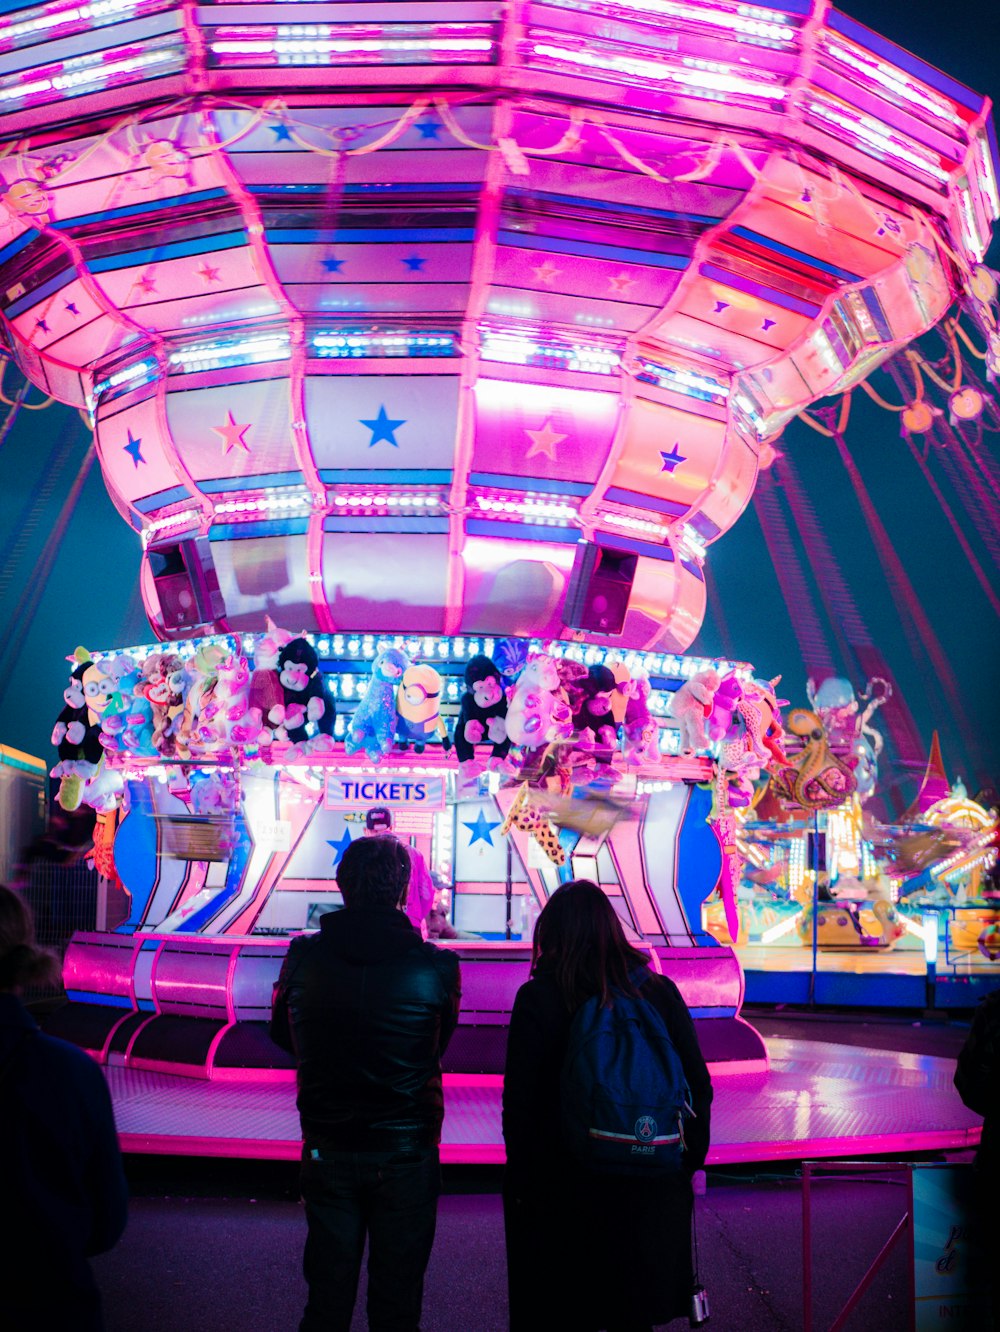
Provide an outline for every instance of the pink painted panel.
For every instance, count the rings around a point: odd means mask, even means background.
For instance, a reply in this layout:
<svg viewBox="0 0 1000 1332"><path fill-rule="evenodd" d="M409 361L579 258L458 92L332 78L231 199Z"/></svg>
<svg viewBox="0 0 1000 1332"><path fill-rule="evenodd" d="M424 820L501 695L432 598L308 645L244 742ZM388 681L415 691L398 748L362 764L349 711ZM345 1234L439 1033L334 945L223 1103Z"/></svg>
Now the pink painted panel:
<svg viewBox="0 0 1000 1332"><path fill-rule="evenodd" d="M75 933L67 947L63 963L63 984L66 989L90 993L132 998L132 978L135 956L142 944L142 938L112 935Z"/></svg>
<svg viewBox="0 0 1000 1332"><path fill-rule="evenodd" d="M237 320L249 320L280 312L268 289L261 281L248 245L149 262L100 274L100 284L109 302L143 327L156 332L178 331L190 339L192 303L197 302L199 324L209 328Z"/></svg>
<svg viewBox="0 0 1000 1332"><path fill-rule="evenodd" d="M265 948L240 949L231 983L233 1007L237 1021L256 1021L267 1020L270 1016L273 986L277 980L281 965L287 951L288 941L284 940ZM234 940L238 947L239 940Z"/></svg>
<svg viewBox="0 0 1000 1332"><path fill-rule="evenodd" d="M716 471L725 442L725 425L701 415L641 398L636 399L626 419L623 446L611 485L690 507L701 497Z"/></svg>
<svg viewBox="0 0 1000 1332"><path fill-rule="evenodd" d="M212 946L192 947L183 940L168 940L163 946L155 972L154 987L159 1012L208 1017L225 1017L227 1010L227 987L230 956L234 945L213 942Z"/></svg>
<svg viewBox="0 0 1000 1332"><path fill-rule="evenodd" d="M704 1008L738 1009L743 991L743 980L741 967L733 949L726 948L675 949L656 946L655 951L665 974L676 983L689 1007Z"/></svg>
<svg viewBox="0 0 1000 1332"><path fill-rule="evenodd" d="M506 377L482 377L475 386L476 436L471 471L534 476L541 478L593 482L598 475L615 434L620 412L618 394L527 383L517 379L516 371L508 371ZM498 365L493 373L504 376L504 369Z"/></svg>
<svg viewBox="0 0 1000 1332"><path fill-rule="evenodd" d="M442 633L447 592L448 532L435 533L368 531L363 536L356 532L325 532L323 539L323 577L327 601L337 629L369 631L375 622L386 632L407 631Z"/></svg>
<svg viewBox="0 0 1000 1332"><path fill-rule="evenodd" d="M558 635L562 627L561 614L566 581L573 564L574 545L467 536L462 551L465 568L465 585L460 633L482 632L534 636Z"/></svg>

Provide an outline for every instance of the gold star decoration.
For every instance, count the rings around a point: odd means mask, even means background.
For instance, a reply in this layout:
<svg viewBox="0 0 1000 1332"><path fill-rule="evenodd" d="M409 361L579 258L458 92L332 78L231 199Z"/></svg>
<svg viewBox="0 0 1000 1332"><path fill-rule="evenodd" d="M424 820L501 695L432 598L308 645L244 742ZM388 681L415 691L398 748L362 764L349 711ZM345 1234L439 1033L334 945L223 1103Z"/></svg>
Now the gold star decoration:
<svg viewBox="0 0 1000 1332"><path fill-rule="evenodd" d="M566 434L553 430L551 418L547 418L539 429L524 429L526 433L532 442L532 446L525 457L530 458L540 453L555 462L556 458L555 447L567 438Z"/></svg>
<svg viewBox="0 0 1000 1332"><path fill-rule="evenodd" d="M609 279L609 289L613 292L620 295L626 295L631 287L636 284L636 279L632 277L627 273L619 273Z"/></svg>
<svg viewBox="0 0 1000 1332"><path fill-rule="evenodd" d="M211 427L212 431L220 436L223 442L223 454L227 455L232 449L238 447L249 454L250 449L245 438L246 433L251 427L252 423L238 424L235 420L231 411L227 411L227 421L221 425Z"/></svg>
<svg viewBox="0 0 1000 1332"><path fill-rule="evenodd" d="M542 283L546 285L551 285L554 279L561 274L562 270L555 266L550 259L546 258L543 263L534 267L532 271L537 279Z"/></svg>

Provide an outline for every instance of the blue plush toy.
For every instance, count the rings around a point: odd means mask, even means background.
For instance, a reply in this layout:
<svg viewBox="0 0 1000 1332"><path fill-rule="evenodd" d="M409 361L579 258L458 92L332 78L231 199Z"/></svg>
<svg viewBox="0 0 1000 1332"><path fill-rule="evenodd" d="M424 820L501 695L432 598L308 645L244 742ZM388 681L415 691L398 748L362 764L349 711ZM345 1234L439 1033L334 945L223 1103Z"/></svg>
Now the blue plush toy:
<svg viewBox="0 0 1000 1332"><path fill-rule="evenodd" d="M348 728L344 745L346 754L351 755L362 748L374 762L383 757L392 745L397 716L395 702L396 691L404 672L410 664L407 654L391 647L379 653L372 664L372 677L365 695L355 711Z"/></svg>

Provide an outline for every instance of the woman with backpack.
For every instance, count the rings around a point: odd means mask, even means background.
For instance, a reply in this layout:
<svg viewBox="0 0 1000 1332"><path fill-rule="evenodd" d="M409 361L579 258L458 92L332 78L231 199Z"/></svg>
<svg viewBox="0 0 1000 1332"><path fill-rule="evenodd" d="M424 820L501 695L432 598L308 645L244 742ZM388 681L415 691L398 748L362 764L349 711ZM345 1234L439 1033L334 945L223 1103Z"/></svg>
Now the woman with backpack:
<svg viewBox="0 0 1000 1332"><path fill-rule="evenodd" d="M688 1316L694 1279L691 1254L692 1174L703 1166L709 1145L711 1082L687 1007L673 981L648 971L649 956L630 945L608 897L594 883L582 879L556 889L541 913L534 931L531 977L518 991L511 1016L503 1098L503 1127L507 1156L504 1199L511 1332L649 1332L653 1325Z"/></svg>

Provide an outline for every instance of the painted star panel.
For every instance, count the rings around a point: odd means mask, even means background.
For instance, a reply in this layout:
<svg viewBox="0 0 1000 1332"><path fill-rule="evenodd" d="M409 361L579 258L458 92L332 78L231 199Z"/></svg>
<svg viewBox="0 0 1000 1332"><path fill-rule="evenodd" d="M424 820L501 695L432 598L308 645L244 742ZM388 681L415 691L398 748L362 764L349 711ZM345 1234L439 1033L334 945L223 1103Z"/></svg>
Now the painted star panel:
<svg viewBox="0 0 1000 1332"><path fill-rule="evenodd" d="M314 457L319 468L354 469L452 469L458 408L457 365L450 374L377 376L360 373L306 381L306 409ZM361 371L364 362L351 368Z"/></svg>
<svg viewBox="0 0 1000 1332"><path fill-rule="evenodd" d="M614 437L620 410L618 395L496 379L480 379L475 388L476 434L472 471L519 476L530 474L545 478L590 482L596 480Z"/></svg>
<svg viewBox="0 0 1000 1332"><path fill-rule="evenodd" d="M455 806L455 876L458 881L495 885L504 884L506 876L506 839L499 835L499 825L503 820L494 800L478 800L461 803ZM491 840L484 836L472 841L474 834L469 831L470 824L473 829L478 827L490 829Z"/></svg>
<svg viewBox="0 0 1000 1332"><path fill-rule="evenodd" d="M95 436L102 467L108 475L116 491L130 502L142 501L148 495L174 490L178 484L178 479L165 456L160 442L162 430L157 415L155 400L151 399L133 405L124 412L120 411L97 418ZM126 449L130 438L141 442L139 448L142 462L138 464Z"/></svg>
<svg viewBox="0 0 1000 1332"><path fill-rule="evenodd" d="M255 474L293 473L292 482L299 482L301 474L292 443L291 404L287 379L279 378L215 388L186 388L167 394L167 415L173 439L182 441L181 455L194 478L209 480L249 476ZM224 441L214 427L224 428L230 417L239 427L251 423L244 436L248 451L236 445L224 452Z"/></svg>
<svg viewBox="0 0 1000 1332"><path fill-rule="evenodd" d="M612 486L688 505L702 495L717 470L725 438L725 422L638 398L626 418L624 444L611 482Z"/></svg>

